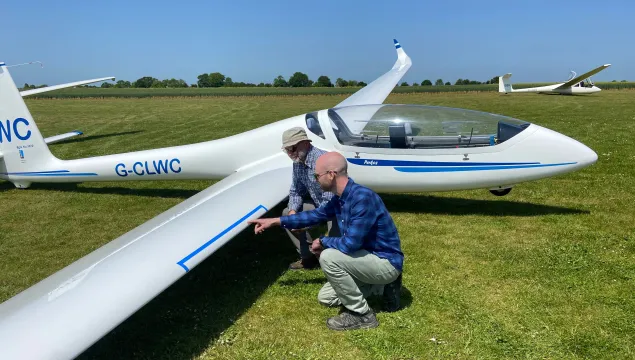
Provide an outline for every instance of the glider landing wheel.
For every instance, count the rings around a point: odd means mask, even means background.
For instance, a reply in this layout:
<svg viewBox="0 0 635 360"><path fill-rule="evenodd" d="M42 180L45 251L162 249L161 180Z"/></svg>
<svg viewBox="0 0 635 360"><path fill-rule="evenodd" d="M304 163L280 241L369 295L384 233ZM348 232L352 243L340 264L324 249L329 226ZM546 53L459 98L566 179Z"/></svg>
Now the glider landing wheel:
<svg viewBox="0 0 635 360"><path fill-rule="evenodd" d="M511 187L509 188L503 189L489 190L493 195L498 196L504 196L510 193L512 189Z"/></svg>

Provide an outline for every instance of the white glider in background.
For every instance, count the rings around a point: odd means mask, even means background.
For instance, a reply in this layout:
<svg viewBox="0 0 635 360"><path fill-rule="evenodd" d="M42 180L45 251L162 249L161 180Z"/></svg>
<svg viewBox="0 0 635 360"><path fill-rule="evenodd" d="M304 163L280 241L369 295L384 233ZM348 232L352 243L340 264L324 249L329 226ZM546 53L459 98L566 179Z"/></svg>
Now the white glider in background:
<svg viewBox="0 0 635 360"><path fill-rule="evenodd" d="M605 64L581 75L576 77L572 76L572 78L565 82L552 85L519 89L513 89L512 85L509 81L512 75L511 73L508 73L503 76L499 77L499 93L506 93L527 92L551 94L565 94L569 95L574 94L587 94L600 92L602 90L594 85L594 84L590 77L611 66L611 64ZM571 73L575 76L575 71Z"/></svg>
<svg viewBox="0 0 635 360"><path fill-rule="evenodd" d="M574 139L534 124L504 116L469 110L419 105L386 105L382 103L411 65L411 61L396 40L398 59L389 71L333 108L299 115L223 139L179 146L73 160L61 160L52 155L7 70L0 65L0 144L0 178L25 189L35 182L80 182L91 181L223 179L213 185L62 269L0 305L0 359L74 358L247 227L247 221L261 216L288 196L293 163L281 149L281 134L290 127L304 127L314 145L322 149L341 152L348 159L350 175L358 182L381 192L439 191L486 188L498 195L505 195L514 184L571 172L593 164L598 159L595 152Z"/></svg>

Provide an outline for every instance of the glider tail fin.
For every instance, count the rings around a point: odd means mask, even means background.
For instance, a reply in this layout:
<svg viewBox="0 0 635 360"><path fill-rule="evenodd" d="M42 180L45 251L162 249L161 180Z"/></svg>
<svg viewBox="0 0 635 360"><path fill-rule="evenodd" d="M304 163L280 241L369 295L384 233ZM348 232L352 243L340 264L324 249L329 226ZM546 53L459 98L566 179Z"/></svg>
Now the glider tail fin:
<svg viewBox="0 0 635 360"><path fill-rule="evenodd" d="M37 171L43 169L50 161L56 159L49 150L26 105L5 64L0 61L0 153L2 157L0 161L0 174L9 175L22 172Z"/></svg>
<svg viewBox="0 0 635 360"><path fill-rule="evenodd" d="M511 73L508 73L503 76L499 76L499 93L510 93L514 91L510 82L510 79L512 75Z"/></svg>

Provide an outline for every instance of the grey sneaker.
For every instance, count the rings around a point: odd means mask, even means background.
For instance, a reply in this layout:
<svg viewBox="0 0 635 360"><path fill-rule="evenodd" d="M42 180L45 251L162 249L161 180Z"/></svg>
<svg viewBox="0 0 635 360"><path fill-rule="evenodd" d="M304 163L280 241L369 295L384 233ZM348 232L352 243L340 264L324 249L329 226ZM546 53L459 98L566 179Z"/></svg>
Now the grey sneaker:
<svg viewBox="0 0 635 360"><path fill-rule="evenodd" d="M364 329L377 327L379 323L372 309L365 314L359 314L348 310L342 311L339 315L332 317L327 320L327 327L330 329L340 331L345 330Z"/></svg>

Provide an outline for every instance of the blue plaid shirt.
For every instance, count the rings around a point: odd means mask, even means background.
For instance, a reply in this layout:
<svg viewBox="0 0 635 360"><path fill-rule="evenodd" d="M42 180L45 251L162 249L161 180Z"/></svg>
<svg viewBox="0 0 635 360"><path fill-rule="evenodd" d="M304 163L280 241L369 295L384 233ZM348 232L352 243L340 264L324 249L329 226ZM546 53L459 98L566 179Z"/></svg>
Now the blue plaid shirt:
<svg viewBox="0 0 635 360"><path fill-rule="evenodd" d="M297 162L293 162L293 167L292 182L289 194L288 208L297 212L302 211L303 205L303 200L306 195L309 195L317 208L325 204L333 197L333 193L329 192L323 191L314 176L314 171L316 162L319 157L326 152L311 145L306 157L305 163Z"/></svg>
<svg viewBox="0 0 635 360"><path fill-rule="evenodd" d="M334 195L332 199L324 205L311 211L303 212L294 215L280 217L281 225L288 229L294 229L306 227L324 222L336 215L342 237L322 237L322 242L325 248L334 248L348 255L358 250L363 249L381 258L386 259L398 270L402 272L404 256L400 247L400 239L396 227L381 198L370 189L355 183L350 177L341 197Z"/></svg>

